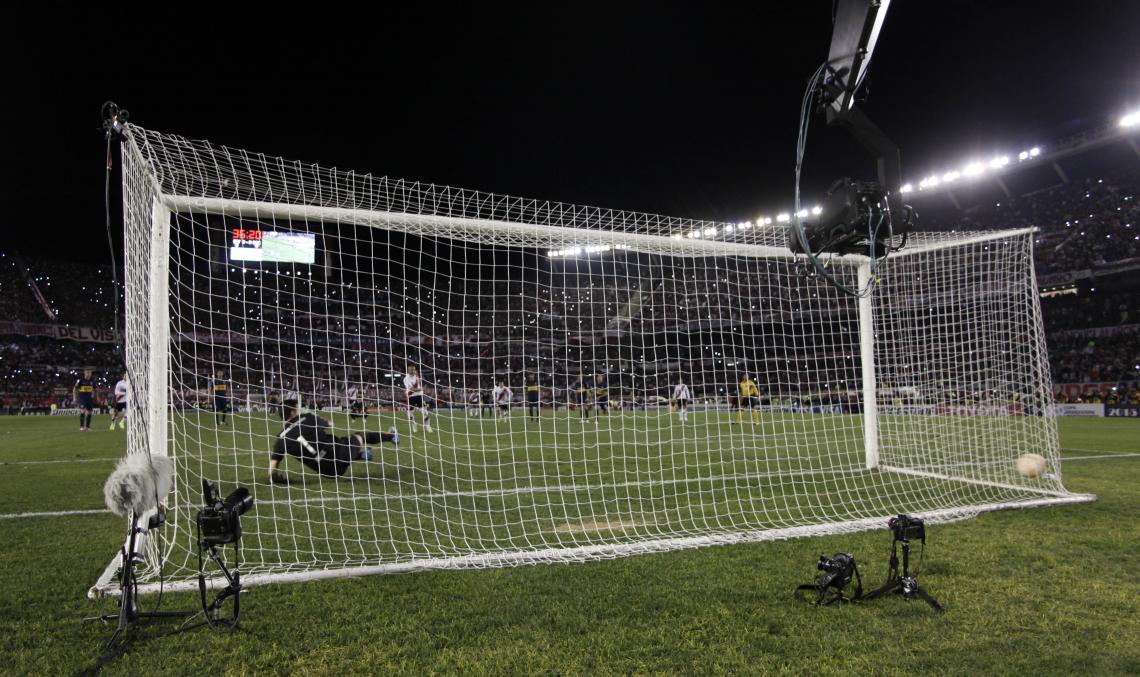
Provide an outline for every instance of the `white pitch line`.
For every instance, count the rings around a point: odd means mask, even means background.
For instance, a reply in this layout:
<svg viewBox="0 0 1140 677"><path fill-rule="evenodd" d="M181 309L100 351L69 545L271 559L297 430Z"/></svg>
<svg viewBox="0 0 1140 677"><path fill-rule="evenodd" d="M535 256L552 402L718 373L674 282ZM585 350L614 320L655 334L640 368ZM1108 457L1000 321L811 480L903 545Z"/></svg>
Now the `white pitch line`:
<svg viewBox="0 0 1140 677"><path fill-rule="evenodd" d="M1105 454L1084 456L1066 457L1062 457L1062 463L1066 463L1072 461L1096 459L1117 458L1124 458L1140 456L1140 453L1135 453L1121 452L1119 453L1109 453Z"/></svg>
<svg viewBox="0 0 1140 677"><path fill-rule="evenodd" d="M52 464L75 463L82 463L105 462L116 461L123 457L107 457L105 458L69 459L45 460L6 461L0 463L0 465L29 465Z"/></svg>
<svg viewBox="0 0 1140 677"><path fill-rule="evenodd" d="M49 517L102 514L108 514L111 512L106 509L87 509L85 510L53 511L45 512L30 512L18 513L0 514L0 520L12 520L22 518Z"/></svg>
<svg viewBox="0 0 1140 677"><path fill-rule="evenodd" d="M452 497L480 497L568 491L572 492L592 489L625 488L633 486L658 486L664 484L677 484L710 481L769 478L777 476L776 472L755 474L725 475L703 478L692 478L647 482L629 482L600 485L573 485L533 487L520 487L509 489L438 492L419 494L377 495L372 494L345 496L336 495L307 498L260 501L256 504L273 505L288 505L303 507L341 501L350 503L359 501L410 500L429 500ZM23 518L110 514L108 509L89 509L83 510L31 512L0 514L0 520L9 520ZM1123 452L1079 457L1066 457L1062 461L1139 457L1140 453ZM795 475L821 474L828 471L798 471ZM186 506L173 506L171 510L186 509ZM116 459L86 459L90 461Z"/></svg>
<svg viewBox="0 0 1140 677"><path fill-rule="evenodd" d="M852 474L850 470L825 470L821 469L780 473L766 473L723 475L700 478L683 478L642 482L637 481L591 485L574 484L518 487L460 491L438 491L419 494L366 494L345 496L338 494L322 496L257 501L254 505L289 505L297 507L317 506L337 502L354 503L360 501L435 500L457 497L492 497L525 494L557 493L634 487L639 486L648 487L716 481L746 480L824 474ZM0 514L0 520L27 517L42 517L110 513L105 508L88 510ZM169 506L172 511L197 509L194 505Z"/></svg>

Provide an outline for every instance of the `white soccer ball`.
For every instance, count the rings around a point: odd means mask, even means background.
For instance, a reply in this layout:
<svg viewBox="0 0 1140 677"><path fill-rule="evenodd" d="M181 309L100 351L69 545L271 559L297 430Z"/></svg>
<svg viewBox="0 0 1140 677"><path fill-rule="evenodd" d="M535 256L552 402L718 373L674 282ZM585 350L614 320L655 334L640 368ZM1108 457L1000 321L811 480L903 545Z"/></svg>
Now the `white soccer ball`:
<svg viewBox="0 0 1140 677"><path fill-rule="evenodd" d="M1016 467L1020 475L1029 478L1034 478L1039 477L1044 474L1046 467L1046 461L1041 455L1035 454L1024 454L1017 458L1016 463Z"/></svg>

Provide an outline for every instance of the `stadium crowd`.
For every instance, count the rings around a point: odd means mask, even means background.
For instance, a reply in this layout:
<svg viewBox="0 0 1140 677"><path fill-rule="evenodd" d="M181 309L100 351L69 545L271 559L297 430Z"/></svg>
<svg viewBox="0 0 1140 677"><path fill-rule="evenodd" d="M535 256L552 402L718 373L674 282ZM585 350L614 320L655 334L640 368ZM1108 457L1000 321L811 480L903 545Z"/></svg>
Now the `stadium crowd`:
<svg viewBox="0 0 1140 677"><path fill-rule="evenodd" d="M409 361L425 365L439 402L465 402L489 387L495 375L554 374L543 381L545 400L563 398L580 372L608 372L613 388L633 403L667 394L676 373L686 373L697 398L728 395L742 368L770 376L793 370L788 381L762 383L772 396L811 397L820 402L846 400L845 388L858 380L856 327L839 324L823 335L805 335L795 327L809 325L820 295L832 293L825 285L764 261L727 267L713 259L698 265L664 265L656 256L614 258L606 267L569 261L524 272L478 276L460 289L445 277L429 280L379 275L342 280L316 275L221 267L203 279L198 270L182 281L172 313L179 346L174 355L183 403L204 402L217 366L226 368L237 400L290 389L311 393L313 400L336 405L351 384L365 388L365 397L381 403L399 399L399 379ZM1140 207L1136 199L1140 176L1077 181L1009 201L959 213L953 221L923 225L956 229L1038 227L1036 265L1039 274L1088 268L1140 257ZM1115 289L1111 278L1077 294L1042 298L1053 379L1060 383L1133 383L1140 377L1140 314L1134 289ZM48 323L105 328L111 324L112 286L108 266L39 260L0 252L0 311L9 323ZM121 370L122 358L114 343L21 335L17 328L0 338L0 396L6 409L69 405L70 389L82 367L93 367L103 401ZM801 369L783 370L787 361L804 361Z"/></svg>
<svg viewBox="0 0 1140 677"><path fill-rule="evenodd" d="M1036 238L1035 265L1039 275L1083 269L1140 257L1140 174L1132 172L1104 178L1089 178L1060 185L1020 197L974 206L963 211L922 221L922 229L956 230L1025 228L1030 227L1040 229Z"/></svg>

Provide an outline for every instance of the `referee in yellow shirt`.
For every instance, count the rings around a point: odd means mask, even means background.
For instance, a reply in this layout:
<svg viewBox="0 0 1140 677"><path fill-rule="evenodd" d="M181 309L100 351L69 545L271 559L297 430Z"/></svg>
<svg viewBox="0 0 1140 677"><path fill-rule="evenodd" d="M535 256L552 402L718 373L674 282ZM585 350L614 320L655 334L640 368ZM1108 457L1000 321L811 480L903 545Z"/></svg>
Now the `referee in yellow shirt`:
<svg viewBox="0 0 1140 677"><path fill-rule="evenodd" d="M746 408L751 412L753 426L758 420L758 412L756 408L758 405L759 389L756 383L751 379L749 374L745 372L739 384L738 418L738 422L742 422L743 418L743 413Z"/></svg>

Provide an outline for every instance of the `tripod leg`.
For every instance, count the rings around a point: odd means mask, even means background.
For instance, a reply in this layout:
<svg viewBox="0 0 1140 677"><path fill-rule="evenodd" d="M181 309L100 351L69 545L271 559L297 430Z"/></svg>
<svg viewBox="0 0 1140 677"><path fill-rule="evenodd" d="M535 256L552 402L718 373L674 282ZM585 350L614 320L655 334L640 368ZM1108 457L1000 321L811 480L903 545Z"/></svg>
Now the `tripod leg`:
<svg viewBox="0 0 1140 677"><path fill-rule="evenodd" d="M913 593L926 602L939 613L944 613L945 609L933 598L915 584L912 589Z"/></svg>
<svg viewBox="0 0 1140 677"><path fill-rule="evenodd" d="M863 595L863 599L873 599L884 596L889 594L901 592L901 580L897 578L892 578L877 589Z"/></svg>

